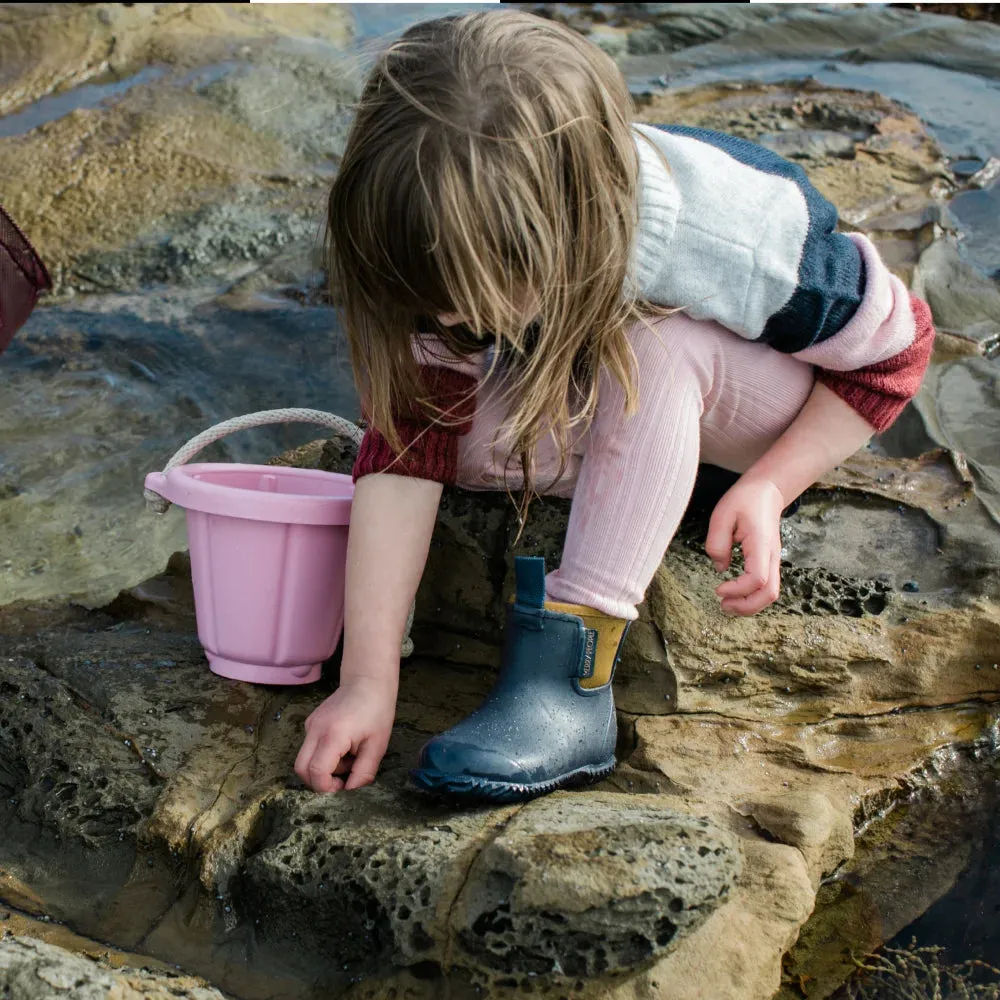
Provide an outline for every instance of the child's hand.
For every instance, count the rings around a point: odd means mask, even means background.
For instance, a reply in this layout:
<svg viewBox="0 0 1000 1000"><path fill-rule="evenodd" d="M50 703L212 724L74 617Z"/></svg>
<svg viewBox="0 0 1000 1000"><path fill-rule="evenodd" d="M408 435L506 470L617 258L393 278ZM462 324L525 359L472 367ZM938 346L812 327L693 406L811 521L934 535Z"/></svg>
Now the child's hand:
<svg viewBox="0 0 1000 1000"><path fill-rule="evenodd" d="M342 685L313 711L305 721L306 737L295 761L294 772L309 787L316 792L331 792L354 789L372 783L387 747L394 720L396 691L394 687L385 682L366 678L353 678Z"/></svg>
<svg viewBox="0 0 1000 1000"><path fill-rule="evenodd" d="M738 578L724 582L716 590L723 612L739 615L752 615L775 601L780 593L780 518L785 502L777 486L771 480L742 476L717 504L711 517L705 548L717 571L724 573L731 563L731 550L734 543L742 547L744 559L744 572Z"/></svg>

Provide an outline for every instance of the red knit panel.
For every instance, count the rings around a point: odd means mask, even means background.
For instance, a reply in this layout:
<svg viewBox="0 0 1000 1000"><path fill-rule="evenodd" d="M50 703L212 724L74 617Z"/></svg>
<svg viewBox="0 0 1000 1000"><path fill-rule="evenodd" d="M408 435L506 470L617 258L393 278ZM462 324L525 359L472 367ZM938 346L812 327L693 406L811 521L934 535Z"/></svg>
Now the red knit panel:
<svg viewBox="0 0 1000 1000"><path fill-rule="evenodd" d="M884 431L894 422L908 402L919 390L933 350L935 333L930 308L923 300L911 295L911 306L915 320L915 335L913 343L900 353L883 361L853 371L839 372L822 369L817 370L817 379L831 389L868 421L879 432Z"/></svg>
<svg viewBox="0 0 1000 1000"><path fill-rule="evenodd" d="M439 421L421 414L415 419L397 419L397 427L404 449L398 456L382 433L374 429L366 430L353 470L354 481L363 476L383 472L425 479L452 485L456 482L459 438L471 429L475 408L476 380L470 375L445 368L426 366L419 371L426 399L442 411ZM417 413L418 407L414 406L410 413Z"/></svg>

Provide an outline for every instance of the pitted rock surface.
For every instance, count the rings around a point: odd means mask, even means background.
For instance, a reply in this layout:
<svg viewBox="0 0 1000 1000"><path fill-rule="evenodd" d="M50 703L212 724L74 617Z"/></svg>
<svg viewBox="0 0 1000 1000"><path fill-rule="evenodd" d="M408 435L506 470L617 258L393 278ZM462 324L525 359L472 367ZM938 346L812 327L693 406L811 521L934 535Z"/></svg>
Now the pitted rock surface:
<svg viewBox="0 0 1000 1000"><path fill-rule="evenodd" d="M490 971L589 979L642 967L671 949L680 938L695 931L729 896L741 869L737 839L708 820L676 812L665 798L594 793L585 797L558 795L527 804L477 856L454 912L462 951Z"/></svg>
<svg viewBox="0 0 1000 1000"><path fill-rule="evenodd" d="M61 681L39 670L33 662L17 656L0 659L0 812L57 832L60 837L97 849L134 836L136 824L150 812L158 794L157 784L127 737L103 720L79 695Z"/></svg>
<svg viewBox="0 0 1000 1000"><path fill-rule="evenodd" d="M269 832L234 884L233 893L264 939L289 948L310 947L320 934L338 959L353 968L378 959L414 966L427 961L463 966L476 973L577 978L620 973L643 966L676 945L727 900L741 869L736 839L709 820L677 812L663 796L623 797L617 794L555 795L518 807L456 811L414 795L396 795L372 788L355 796L316 797L290 794L268 803Z"/></svg>
<svg viewBox="0 0 1000 1000"><path fill-rule="evenodd" d="M260 939L289 948L313 948L319 935L337 961L353 968L374 959L389 960L405 965L443 959L447 943L447 912L474 855L509 810L457 811L413 795L399 795L377 787L350 796L289 793L267 803L267 832L233 884L234 896L247 915L253 915Z"/></svg>
<svg viewBox="0 0 1000 1000"><path fill-rule="evenodd" d="M12 1000L179 1000L225 1000L225 996L218 990L187 976L132 969L114 969L55 945L30 938L10 936L0 937L0 996Z"/></svg>

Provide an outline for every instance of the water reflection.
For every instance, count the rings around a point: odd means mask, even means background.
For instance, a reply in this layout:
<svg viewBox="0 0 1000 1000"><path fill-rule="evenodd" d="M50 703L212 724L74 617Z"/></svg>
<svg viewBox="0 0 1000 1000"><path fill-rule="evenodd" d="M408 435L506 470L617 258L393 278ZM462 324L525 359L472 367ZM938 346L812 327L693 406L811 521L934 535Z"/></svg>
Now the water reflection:
<svg viewBox="0 0 1000 1000"><path fill-rule="evenodd" d="M240 413L283 406L310 406L356 417L356 400L345 349L332 309L285 306L245 311L226 309L191 295L152 292L143 297L109 296L80 305L37 310L4 357L0 393L0 536L5 540L0 562L0 604L55 593L72 593L92 602L108 599L123 583L136 582L160 567L171 552L184 546L183 519L176 511L160 519L142 512L141 487L145 472L161 467L180 444L210 424ZM245 432L213 447L216 459L264 461L275 453L321 435L317 429L290 425Z"/></svg>

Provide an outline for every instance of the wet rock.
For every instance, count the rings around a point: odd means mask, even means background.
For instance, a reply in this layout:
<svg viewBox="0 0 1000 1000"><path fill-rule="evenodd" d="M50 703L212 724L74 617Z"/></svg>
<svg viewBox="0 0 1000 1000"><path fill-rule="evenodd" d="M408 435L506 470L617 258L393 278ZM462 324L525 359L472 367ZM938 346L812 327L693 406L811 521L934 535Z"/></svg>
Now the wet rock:
<svg viewBox="0 0 1000 1000"><path fill-rule="evenodd" d="M124 250L83 255L73 269L78 290L135 289L156 285L189 283L214 276L223 276L237 265L271 258L289 246L307 244L315 238L316 222L287 212L270 209L265 200L246 198L241 205L214 205L196 210L186 217L172 220L159 232L145 235L134 245Z"/></svg>
<svg viewBox="0 0 1000 1000"><path fill-rule="evenodd" d="M1000 288L962 258L957 241L950 239L934 241L921 255L916 287L931 305L936 323L943 329L967 335L981 341L1000 336Z"/></svg>
<svg viewBox="0 0 1000 1000"><path fill-rule="evenodd" d="M930 441L960 456L970 482L995 519L1000 518L1000 422L996 402L995 355L1000 339L1000 287L965 260L955 240L937 240L921 255L914 285L931 305L940 328L960 334L972 349L960 353L950 348L937 351L915 404Z"/></svg>
<svg viewBox="0 0 1000 1000"><path fill-rule="evenodd" d="M51 3L27 8L7 7L0 16L0 49L3 53L0 113L5 113L51 93L112 74L123 78L152 61L188 69L259 51L262 41L283 34L298 34L343 47L350 37L350 20L339 8L253 10L224 4L159 4L153 7L136 4L88 3Z"/></svg>
<svg viewBox="0 0 1000 1000"><path fill-rule="evenodd" d="M83 902L50 878L40 897L85 931L131 948L141 939L154 955L182 955L186 966L247 997L269 987L251 967L238 983L211 956L252 927L261 961L341 991L359 974L370 978L357 996L378 996L401 984L477 981L520 997L530 980L580 974L611 996L687 997L677 984L692 983L690 996L769 997L780 980L780 959L813 909L818 884L853 852L852 831L896 802L939 752L973 741L990 726L1000 673L972 669L1000 645L995 566L977 499L947 455L896 462L864 452L812 495L787 525L789 591L773 610L749 620L724 618L712 593L718 579L688 522L657 575L637 633L620 666L620 766L602 788L499 810L456 810L407 790L406 773L423 741L473 710L491 684L510 569L508 551L516 515L508 499L448 490L418 604L417 653L402 669L396 726L377 786L354 795L320 796L302 791L291 772L305 718L332 686L277 691L221 680L207 671L195 641L184 565L125 594L104 612L4 611L5 650L0 677L20 679L32 693L50 685L96 707L78 725L139 735L140 752L93 737L86 750L138 812L112 883ZM896 546L930 529L941 550L921 571L919 595L872 576L866 534L874 515L916 525ZM565 529L566 502L538 501L520 544L552 559ZM336 439L286 455L284 461L342 470L352 462L352 446ZM47 738L18 787L26 801L37 801L55 741ZM24 898L39 889L39 871L8 845L6 863ZM58 808L35 810L36 822L78 836ZM6 760L28 760L22 735L6 735ZM118 774L154 777L143 798ZM158 856L190 864L195 886L171 863L161 868ZM177 932L195 920L198 941ZM900 552L878 557L892 567Z"/></svg>
<svg viewBox="0 0 1000 1000"><path fill-rule="evenodd" d="M864 134L846 134L829 130L807 130L803 129L762 134L757 138L760 143L782 156L791 159L815 159L830 157L850 159L854 157L858 141L866 137Z"/></svg>
<svg viewBox="0 0 1000 1000"><path fill-rule="evenodd" d="M142 969L118 968L78 955L61 947L30 938L10 936L0 937L0 991L4 996L30 998L34 1000L106 1000L110 997L120 1000L174 1000L180 996L188 1000L226 1000L221 992L190 976L174 975Z"/></svg>
<svg viewBox="0 0 1000 1000"><path fill-rule="evenodd" d="M136 824L150 809L158 794L156 771L146 770L136 738L101 718L101 708L55 677L40 671L36 664L22 657L6 657L0 672L0 814L25 824L46 827L68 842L76 841L91 849L116 848L124 837L134 843Z"/></svg>
<svg viewBox="0 0 1000 1000"><path fill-rule="evenodd" d="M759 62L771 59L837 59L849 62L918 62L994 78L1000 75L1000 27L889 7L863 7L846 10L800 5L767 10L767 4L760 4L761 12L756 18L743 7L706 5L716 9L708 17L716 23L712 33L701 31L689 36L674 34L669 48L650 50L657 54L668 51L667 72L672 76L707 67ZM656 32L671 40L671 22L676 18L683 22L685 5L662 5L662 14L653 10ZM637 56L622 63L623 71L637 77L645 68L652 75L663 72L663 58L653 63L650 57ZM637 50L650 43L652 37L647 27L636 41Z"/></svg>
<svg viewBox="0 0 1000 1000"><path fill-rule="evenodd" d="M968 179L969 186L975 188L985 188L1000 180L1000 158L992 157Z"/></svg>
<svg viewBox="0 0 1000 1000"><path fill-rule="evenodd" d="M233 270L279 251L291 241L315 242L323 197L346 133L345 109L357 93L354 66L342 50L349 37L349 17L342 8L259 11L215 4L134 6L53 4L45 17L26 18L11 8L0 22L0 51L10 99L22 104L56 87L112 73L106 52L113 52L114 77L142 70L108 102L88 106L83 94L52 120L24 121L25 133L0 137L0 173L12 179L4 191L5 204L31 238L52 272L57 292L122 290L151 282L181 282ZM61 78L49 74L61 62ZM90 49L90 63L78 64Z"/></svg>
<svg viewBox="0 0 1000 1000"><path fill-rule="evenodd" d="M673 947L727 900L739 871L739 853L734 838L707 821L673 812L669 799L636 795L623 802L619 796L595 794L551 797L523 808L476 858L454 912L460 945L489 971L541 975L556 972L575 979L635 971Z"/></svg>
<svg viewBox="0 0 1000 1000"><path fill-rule="evenodd" d="M720 9L718 5L707 3L689 4L656 4L632 5L644 9L639 16L654 23L633 30L628 37L628 53L635 55L647 55L673 52L719 39L773 16L775 5L765 4L736 9Z"/></svg>
<svg viewBox="0 0 1000 1000"><path fill-rule="evenodd" d="M553 796L517 809L454 811L372 790L351 798L284 797L269 804L273 825L260 850L249 858L234 891L259 922L260 937L291 947L311 947L319 926L340 960L353 966L368 959L392 959L400 965L448 961L486 975L591 977L633 971L675 946L726 900L739 870L739 850L732 836L707 821L675 812L668 799L644 796L624 800L615 795Z"/></svg>

